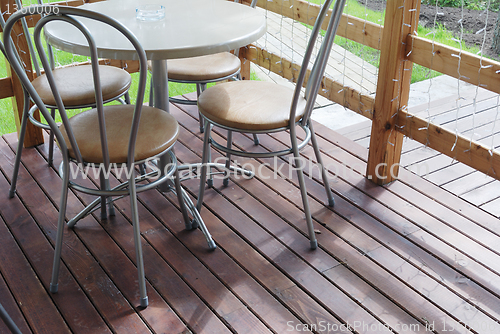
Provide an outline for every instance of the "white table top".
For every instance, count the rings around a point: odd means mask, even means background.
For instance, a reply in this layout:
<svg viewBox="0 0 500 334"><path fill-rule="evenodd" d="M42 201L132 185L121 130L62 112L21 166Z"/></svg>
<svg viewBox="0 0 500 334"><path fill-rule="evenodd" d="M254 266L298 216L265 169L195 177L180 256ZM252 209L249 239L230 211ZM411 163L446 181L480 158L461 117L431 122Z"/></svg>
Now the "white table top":
<svg viewBox="0 0 500 334"><path fill-rule="evenodd" d="M154 60L180 58L197 56L232 50L249 44L255 41L265 33L266 27L266 20L263 12L247 6L224 0L108 0L84 5L80 7L107 15L119 21L132 31L145 49L148 59ZM136 58L132 46L121 34L101 23L87 20L83 18L77 18L89 29L96 41L98 48L99 57L117 59L132 60ZM88 55L88 46L83 36L75 27L63 22L49 22L45 29L45 35L49 43L59 49L77 54ZM145 4L162 4L166 9L164 18L158 21L140 21L136 19L135 7Z"/></svg>

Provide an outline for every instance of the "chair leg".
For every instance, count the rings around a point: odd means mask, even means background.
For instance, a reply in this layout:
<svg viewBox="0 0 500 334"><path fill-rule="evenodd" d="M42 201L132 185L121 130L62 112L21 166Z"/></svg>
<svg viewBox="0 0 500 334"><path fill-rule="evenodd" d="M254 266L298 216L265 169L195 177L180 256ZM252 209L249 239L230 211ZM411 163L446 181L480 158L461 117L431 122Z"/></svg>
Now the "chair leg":
<svg viewBox="0 0 500 334"><path fill-rule="evenodd" d="M48 162L49 166L52 166L53 164L53 160L54 142L54 132L51 130L50 129L49 136L49 147ZM55 119L55 109L51 109L51 115L52 119Z"/></svg>
<svg viewBox="0 0 500 334"><path fill-rule="evenodd" d="M210 250L212 250L216 249L216 245L212 238L212 237L207 228L199 212L194 206L194 205L189 197L183 189L181 189L184 199L184 201L191 212L194 218L194 221L196 221L198 226L204 235L207 241Z"/></svg>
<svg viewBox="0 0 500 334"><path fill-rule="evenodd" d="M257 145L259 145L260 142L259 141L258 136L255 132L253 135L254 144Z"/></svg>
<svg viewBox="0 0 500 334"><path fill-rule="evenodd" d="M154 98L153 81L151 77L150 84L150 89L149 102L149 106L153 106L154 104Z"/></svg>
<svg viewBox="0 0 500 334"><path fill-rule="evenodd" d="M65 217L66 213L67 201L69 182L69 163L66 161L64 164L63 179L61 195L57 228L55 246L53 263L52 274L50 285L50 292L55 294L58 290L58 278L60 266L61 253L65 223Z"/></svg>
<svg viewBox="0 0 500 334"><path fill-rule="evenodd" d="M209 166L212 161L211 156L211 143L212 139L209 135L208 144L208 157L207 161L208 175L207 186L209 187L213 187L213 174L210 172L212 171L211 168L213 168ZM209 124L209 134L213 125Z"/></svg>
<svg viewBox="0 0 500 334"><path fill-rule="evenodd" d="M112 198L111 197L107 197L107 201L108 207L109 216L116 216ZM105 179L105 184L106 188L104 189L109 190L111 189L109 181L109 179Z"/></svg>
<svg viewBox="0 0 500 334"><path fill-rule="evenodd" d="M207 171L209 159L210 147L209 143L211 128L211 124L207 121L205 125L204 141L203 145L202 162L200 176L200 184L198 197L196 209L200 212L203 203L203 199L205 187L205 184L207 176Z"/></svg>
<svg viewBox="0 0 500 334"><path fill-rule="evenodd" d="M182 188L180 182L179 173L177 168L176 167L174 174L174 182L175 190L179 203L180 208L182 213L184 222L185 224L185 229L190 230L197 227L198 226L193 226L194 224L190 220L182 193Z"/></svg>
<svg viewBox="0 0 500 334"><path fill-rule="evenodd" d="M131 104L130 96L128 90L124 95L124 97L126 104Z"/></svg>
<svg viewBox="0 0 500 334"><path fill-rule="evenodd" d="M322 158L321 153L318 146L316 136L312 125L310 122L309 126L311 133L311 140L317 161L321 168L322 174L322 178L327 196L328 200L328 204L330 207L334 207L334 200L331 189L329 185L328 177L325 166L324 166Z"/></svg>
<svg viewBox="0 0 500 334"><path fill-rule="evenodd" d="M9 192L9 198L13 198L16 190L17 181L20 164L21 160L21 156L23 148L26 131L28 119L29 105L29 96L25 91L24 96L24 105L18 143L18 146L15 159L12 178L11 182L11 186Z"/></svg>
<svg viewBox="0 0 500 334"><path fill-rule="evenodd" d="M306 186L304 178L302 161L299 154L297 141L295 131L290 131L293 152L298 178L301 194L304 209L308 231L310 242L310 249L316 249L318 244L316 238L313 225L308 199Z"/></svg>
<svg viewBox="0 0 500 334"><path fill-rule="evenodd" d="M15 323L9 315L1 303L0 305L0 317L6 325L9 330L14 334L22 334L22 333L19 329Z"/></svg>
<svg viewBox="0 0 500 334"><path fill-rule="evenodd" d="M230 168L231 158L231 154L227 152L226 156L225 169L223 182L223 186L228 186ZM227 137L227 148L228 150L231 149L232 145L232 131L230 130L228 130Z"/></svg>
<svg viewBox="0 0 500 334"><path fill-rule="evenodd" d="M67 224L69 228L74 228L74 227L79 220L86 216L95 208L99 205L100 205L101 200L98 196L95 200L85 207L85 209L83 210L71 219L69 220Z"/></svg>
<svg viewBox="0 0 500 334"><path fill-rule="evenodd" d="M140 307L145 308L148 306L148 298L146 290L145 274L142 248L140 231L138 211L137 202L137 198L135 181L135 177L133 174L129 180L129 184L131 205L131 209L132 221L134 233L134 241L136 257L136 261L138 272L138 278L140 297Z"/></svg>
<svg viewBox="0 0 500 334"><path fill-rule="evenodd" d="M201 94L206 88L206 84L197 83L196 85L197 93L197 101ZM199 124L200 132L203 133L204 131L204 122L203 118L200 113L199 116Z"/></svg>
<svg viewBox="0 0 500 334"><path fill-rule="evenodd" d="M102 196L100 197L101 205L101 220L107 220L107 198L106 196ZM107 184L104 176L102 171L101 169L100 178L100 189L107 189Z"/></svg>

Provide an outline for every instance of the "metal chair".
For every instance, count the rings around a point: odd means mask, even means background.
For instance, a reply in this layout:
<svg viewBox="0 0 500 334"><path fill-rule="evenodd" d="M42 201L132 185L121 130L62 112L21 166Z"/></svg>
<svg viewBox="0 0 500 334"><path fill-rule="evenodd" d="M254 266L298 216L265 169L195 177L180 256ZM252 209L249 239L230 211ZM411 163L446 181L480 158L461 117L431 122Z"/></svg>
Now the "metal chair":
<svg viewBox="0 0 500 334"><path fill-rule="evenodd" d="M90 65L55 67L55 62L52 49L49 45L47 49L50 61L50 67L53 71L55 80L60 88L60 92L62 100L66 109L80 109L92 107L96 105L93 83L92 69ZM101 85L104 103L106 103L117 100L123 103L130 103L128 92L132 81L130 74L123 69L112 66L100 65ZM32 64L37 77L31 82L44 103L51 111L51 117L55 117L56 102L52 93L45 74L36 60L34 46L31 40L26 19L21 20L24 33L27 38L28 50L33 60ZM25 111L21 123L20 134L17 153L9 195L12 199L15 193L18 172L21 154L24 143L24 136L28 118L34 120L33 114L38 108L27 109L30 101L25 102ZM48 163L52 166L53 158L54 136L50 130L49 141L49 152ZM23 6L21 0L16 0L17 9L22 10ZM0 23L4 28L5 22L1 15ZM42 5L42 0L38 0L39 5Z"/></svg>
<svg viewBox="0 0 500 334"><path fill-rule="evenodd" d="M203 203L204 187L207 175L207 166L210 149L210 144L219 150L226 153L226 170L229 171L231 155L244 156L252 158L264 158L293 154L296 166L309 235L311 249L317 248L317 244L310 211L299 152L311 140L318 163L322 170L322 177L329 205L334 207L334 201L328 181L326 171L323 165L310 117L326 66L345 2L345 0L336 0L329 22L329 25L311 71L304 95L301 91L320 29L322 23L333 0L327 0L322 7L312 31L296 84L295 90L269 82L251 81L240 81L223 83L209 88L201 94L198 100L199 111L205 121L205 129L200 187L197 205L199 211ZM289 131L290 137L290 147L280 151L264 153L250 152L232 149L232 131L247 133L270 133L282 131ZM227 144L223 145L211 139L211 129L213 125L228 130ZM296 127L302 128L306 134L303 142L297 143ZM226 171L225 182L229 176Z"/></svg>
<svg viewBox="0 0 500 334"><path fill-rule="evenodd" d="M234 50L234 53L228 52L223 52L210 55L187 58L168 60L167 65L168 80L172 82L191 84L196 84L197 99L202 92L206 90L208 83L218 82L230 79L233 80L240 80L241 61L238 57L238 50ZM173 97L169 97L169 101L175 103L189 105L196 105L198 101L184 99L180 99ZM201 116L199 119L200 132L204 132L203 119ZM151 80L150 97L150 105L152 105L153 97L153 88ZM250 7L255 8L258 0L252 0ZM257 146L259 143L257 136L254 134L254 142ZM234 2L239 2L239 0L234 0Z"/></svg>
<svg viewBox="0 0 500 334"><path fill-rule="evenodd" d="M169 189L177 195L187 230L199 226L204 234L211 249L216 247L200 215L180 185L176 159L173 150L179 131L179 126L175 118L163 110L142 105L147 77L147 63L145 51L132 33L115 20L95 12L69 7L46 6L35 6L35 12L49 13L35 25L34 38L38 54L45 68L48 81L56 101L56 105L62 120L62 125L58 126L52 118L44 102L28 78L16 56L10 36L14 23L31 14L21 11L14 13L7 21L4 32L6 53L11 65L54 133L62 155L62 162L59 168L59 173L63 181L53 267L50 291L54 293L58 291L58 277L68 192L69 188L99 197L68 223L71 228L77 221L100 207L102 220L107 218L106 206L110 206L110 215L114 214L113 209L112 196L120 198L130 194L132 221L139 279L140 303L141 307L148 306L137 203L137 193L154 188L164 182L168 182ZM89 44L95 96L97 103L96 108L85 111L70 118L66 116L65 107L58 89L54 74L49 65L39 36L44 25L54 21L61 21L78 29L85 37ZM83 20L97 20L113 27L128 39L136 50L140 64L137 105L122 105L104 106L100 81L97 51L92 35L77 18ZM74 167L70 169L70 164L77 164L77 170L83 173L86 167L100 168L99 188L90 188L77 183ZM148 174L136 176L134 166L157 159L164 159L166 156L171 160L166 171L156 170ZM119 168L125 171L128 181L111 189L109 185L110 167ZM194 218L190 220L189 213Z"/></svg>

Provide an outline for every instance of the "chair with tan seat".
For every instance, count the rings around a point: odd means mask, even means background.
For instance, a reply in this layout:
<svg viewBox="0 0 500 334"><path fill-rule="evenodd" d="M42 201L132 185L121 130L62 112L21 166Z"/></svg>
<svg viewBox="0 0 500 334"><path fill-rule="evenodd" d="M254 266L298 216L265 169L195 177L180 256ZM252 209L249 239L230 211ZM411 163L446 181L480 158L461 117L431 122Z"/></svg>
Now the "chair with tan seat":
<svg viewBox="0 0 500 334"><path fill-rule="evenodd" d="M175 118L165 111L153 107L143 106L147 76L147 63L145 51L132 33L118 22L106 16L94 12L72 7L57 7L57 13L44 16L34 27L34 36L37 52L46 70L46 76L51 88L62 123L59 127L52 118L44 101L28 78L16 56L10 35L15 22L31 14L20 11L13 14L6 23L4 33L7 58L27 91L54 133L62 155L62 162L59 168L59 173L63 180L55 247L54 261L50 287L50 291L54 293L58 291L58 280L68 195L70 189L97 196L84 210L69 221L68 225L72 227L82 218L99 208L102 216L106 217L107 203L112 207L112 199L130 196L131 211L130 216L132 223L139 280L140 304L143 308L148 305L138 212L137 193L155 188L163 182L167 182L168 189L176 193L187 230L198 226L205 236L211 250L216 246L194 205L181 187L179 177L177 162L173 149L179 133L179 126ZM48 63L40 37L42 29L48 22L61 21L77 33L83 34L88 42L92 71L92 85L97 103L96 107L68 118L55 75ZM91 35L82 23L85 20L97 20L114 28L120 33L129 40L136 50L140 66L137 96L137 104L103 106L103 92L100 86L102 75L96 46ZM148 174L136 176L135 165L151 162L168 156L170 162L164 170L154 170ZM113 188L109 187L110 170L115 170L116 177L120 179L119 172L127 181ZM96 185L90 187L82 184L82 175L90 179L92 174L87 172L97 168ZM34 13L53 13L54 6L34 6Z"/></svg>
<svg viewBox="0 0 500 334"><path fill-rule="evenodd" d="M54 58L50 45L47 49L50 61L50 66L53 71L56 82L63 102L66 109L80 109L92 107L96 105L92 71L91 66L89 65L55 67ZM112 66L100 65L101 85L104 103L106 103L117 100L123 103L130 103L128 93L132 80L130 74L123 69ZM42 100L51 111L51 117L55 117L55 111L57 108L55 100L43 70L37 61L33 61L32 64L36 76L32 83ZM13 197L15 193L18 171L22 149L24 144L24 134L28 119L48 130L48 126L43 125L35 120L32 114L38 110L36 106L29 111L26 104L21 123L20 135L18 145L18 154L15 161L14 170L9 196ZM27 36L28 50L33 60L35 52L26 21L24 18L21 22L25 36ZM50 131L49 140L49 152L48 163L52 166L53 158L54 135ZM22 9L22 5L21 0L16 0L17 8ZM5 23L2 16L0 21L2 28ZM43 1L39 0L37 2L41 5Z"/></svg>
<svg viewBox="0 0 500 334"><path fill-rule="evenodd" d="M321 26L333 0L327 0L322 6L311 35L297 80L295 90L272 83L259 81L240 81L223 83L209 88L201 94L198 100L198 109L205 121L205 129L200 187L197 206L199 211L202 207L207 171L207 166L211 145L217 149L226 153L226 170L229 170L231 155L242 156L253 158L266 158L293 154L296 166L311 248L315 249L317 245L307 194L299 151L311 141L316 156L317 162L321 168L323 182L330 206L334 206L334 201L328 181L326 170L323 165L310 117L326 66L345 2L345 0L336 0L328 27L309 75L309 79L306 84L305 94L301 92L301 88L305 82L307 71ZM245 133L272 133L282 131L289 131L290 139L290 146L280 151L262 153L242 151L232 148L232 135L234 131ZM211 129L213 125L228 130L227 144L223 145L211 138ZM298 144L296 132L298 126L305 131L305 138ZM226 171L225 181L229 178Z"/></svg>

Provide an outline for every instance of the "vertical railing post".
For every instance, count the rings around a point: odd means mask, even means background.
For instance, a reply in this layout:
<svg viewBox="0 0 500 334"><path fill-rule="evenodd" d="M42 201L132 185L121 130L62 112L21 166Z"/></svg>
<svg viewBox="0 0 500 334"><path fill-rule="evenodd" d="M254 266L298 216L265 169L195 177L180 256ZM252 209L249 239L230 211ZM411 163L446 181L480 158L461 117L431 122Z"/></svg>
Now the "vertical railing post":
<svg viewBox="0 0 500 334"><path fill-rule="evenodd" d="M241 62L241 66L240 71L241 80L250 80L250 75L251 71L250 66L250 61L248 58L248 46L246 46L239 49L239 51L238 56Z"/></svg>
<svg viewBox="0 0 500 334"><path fill-rule="evenodd" d="M24 103L22 86L17 76L6 61L7 75L11 78L14 95L12 98L12 103L16 126L18 133L19 133L22 117ZM26 72L31 81L34 77L31 63L31 59L26 38L24 34L21 22L18 22L14 28L12 33L16 36L15 41L15 46L23 62L26 66ZM42 131L41 129L28 122L24 143L25 148L41 144L44 143ZM0 10L4 14L5 21L16 10L15 1L13 0L0 0ZM39 118L38 113L34 116ZM20 49L24 52L19 52Z"/></svg>
<svg viewBox="0 0 500 334"><path fill-rule="evenodd" d="M403 140L403 135L395 129L398 110L407 106L412 68L413 63L406 60L405 43L407 35L413 33L417 28L420 9L420 0L387 0L384 28L381 43L381 54L374 111L367 169L367 177L378 184L385 184L391 182L397 177L399 170L399 164Z"/></svg>

